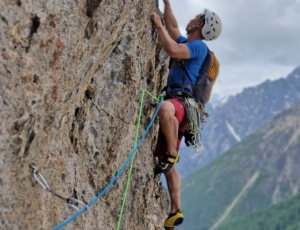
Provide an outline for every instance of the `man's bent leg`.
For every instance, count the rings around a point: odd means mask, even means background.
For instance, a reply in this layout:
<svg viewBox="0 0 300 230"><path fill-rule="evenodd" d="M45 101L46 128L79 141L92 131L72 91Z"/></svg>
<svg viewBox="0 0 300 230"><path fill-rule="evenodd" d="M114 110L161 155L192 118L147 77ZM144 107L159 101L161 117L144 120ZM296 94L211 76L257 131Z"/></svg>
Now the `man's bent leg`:
<svg viewBox="0 0 300 230"><path fill-rule="evenodd" d="M174 227L180 225L183 221L183 215L180 211L180 193L181 181L180 176L174 164L178 162L179 156L178 149L180 144L180 140L178 140L178 135L179 125L184 121L185 115L185 111L183 105L177 100L172 99L168 101L164 101L162 105L158 115L160 120L160 126L161 134L163 134L165 144L163 145L159 141L157 142L161 144L156 148L156 154L160 153L159 157L161 154L159 147L164 148L165 152L160 162L156 167L156 171L159 171L159 173L164 173L167 181L168 189L171 201L171 208L169 217L166 220L164 224L165 229L174 229Z"/></svg>
<svg viewBox="0 0 300 230"><path fill-rule="evenodd" d="M176 156L177 154L177 150L178 128L178 122L175 116L175 111L176 113L175 107L172 103L168 101L164 101L159 111L158 115L161 129L165 137L167 144L167 150L172 156Z"/></svg>

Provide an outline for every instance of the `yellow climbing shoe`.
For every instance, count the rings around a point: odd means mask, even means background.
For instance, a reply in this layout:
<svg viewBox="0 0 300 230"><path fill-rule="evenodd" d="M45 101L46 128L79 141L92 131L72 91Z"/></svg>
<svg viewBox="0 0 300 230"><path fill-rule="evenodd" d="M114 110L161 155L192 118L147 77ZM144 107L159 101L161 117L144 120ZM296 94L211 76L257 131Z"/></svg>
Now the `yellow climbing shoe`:
<svg viewBox="0 0 300 230"><path fill-rule="evenodd" d="M173 165L179 161L180 156L179 152L178 152L176 157L172 156L169 152L166 152L166 153L159 163L160 164L157 164L155 168L155 172L158 174L161 173L165 173L170 171Z"/></svg>
<svg viewBox="0 0 300 230"><path fill-rule="evenodd" d="M169 216L164 223L164 228L167 230L172 230L177 226L178 226L183 223L183 215L181 211L179 209L177 212L173 214L169 214Z"/></svg>

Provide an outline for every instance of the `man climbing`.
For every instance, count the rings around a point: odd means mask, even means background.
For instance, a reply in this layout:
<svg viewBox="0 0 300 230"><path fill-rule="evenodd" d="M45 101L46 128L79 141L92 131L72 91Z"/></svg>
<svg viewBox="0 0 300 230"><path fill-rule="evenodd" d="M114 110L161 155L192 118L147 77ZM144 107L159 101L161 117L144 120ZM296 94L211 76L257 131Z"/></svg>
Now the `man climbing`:
<svg viewBox="0 0 300 230"><path fill-rule="evenodd" d="M178 150L180 145L180 141L182 136L188 127L186 106L184 105L183 100L189 97L188 94L183 93L182 80L183 70L179 63L183 59L185 68L194 85L200 70L208 51L207 47L202 40L214 40L221 34L221 22L219 17L213 12L206 10L202 13L191 19L186 28L187 38L180 35L178 24L172 12L169 0L164 0L165 7L164 12L165 29L159 16L155 13L151 13L151 18L158 32L162 46L169 56L174 59L171 66L167 81L167 86L172 86L167 95L168 99L163 102L158 114L160 124L160 128L158 138L155 154L160 159L154 170L158 173L164 173L167 181L168 189L171 201L171 208L170 213L164 224L165 229L170 230L183 223L183 215L180 209L180 198L181 180L178 172L174 165L179 161L179 154ZM185 79L184 90L192 91L187 85L191 85L191 83ZM194 93L190 91L190 96Z"/></svg>

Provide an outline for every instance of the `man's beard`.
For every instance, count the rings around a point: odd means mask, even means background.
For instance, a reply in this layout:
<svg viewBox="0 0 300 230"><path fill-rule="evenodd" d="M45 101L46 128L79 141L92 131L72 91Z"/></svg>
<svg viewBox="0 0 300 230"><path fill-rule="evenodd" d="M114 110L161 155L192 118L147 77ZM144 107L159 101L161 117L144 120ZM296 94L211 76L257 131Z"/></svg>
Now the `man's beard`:
<svg viewBox="0 0 300 230"><path fill-rule="evenodd" d="M197 26L193 25L187 28L186 29L187 35L189 35L192 30Z"/></svg>

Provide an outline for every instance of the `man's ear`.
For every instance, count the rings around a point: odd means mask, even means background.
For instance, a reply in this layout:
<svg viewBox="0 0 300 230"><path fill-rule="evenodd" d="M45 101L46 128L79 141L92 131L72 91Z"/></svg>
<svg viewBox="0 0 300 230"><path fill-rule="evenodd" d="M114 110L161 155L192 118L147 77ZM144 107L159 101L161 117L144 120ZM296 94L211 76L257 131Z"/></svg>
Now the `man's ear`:
<svg viewBox="0 0 300 230"><path fill-rule="evenodd" d="M204 25L204 21L202 20L199 22L198 22L197 26L198 28L202 28Z"/></svg>

